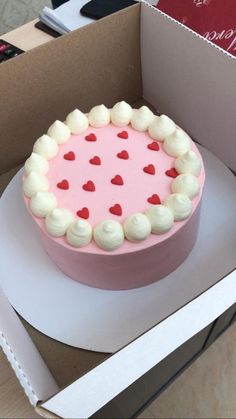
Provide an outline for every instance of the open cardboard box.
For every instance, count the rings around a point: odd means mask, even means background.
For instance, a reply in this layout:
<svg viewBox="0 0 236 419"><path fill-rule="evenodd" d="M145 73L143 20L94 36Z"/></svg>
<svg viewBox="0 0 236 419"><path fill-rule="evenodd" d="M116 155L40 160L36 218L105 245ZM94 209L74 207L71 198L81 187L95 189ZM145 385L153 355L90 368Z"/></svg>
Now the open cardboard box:
<svg viewBox="0 0 236 419"><path fill-rule="evenodd" d="M96 104L103 103L108 107L122 99L136 106L144 102L161 112L166 113L232 170L236 170L236 155L234 151L234 138L236 130L235 106L236 94L234 79L236 64L234 58L151 6L144 3L131 7L28 52L0 66L1 104L1 129L0 180L2 191L31 151L34 142L47 128L53 120L62 119L76 106L85 112ZM71 418L91 416L185 342L210 324L236 301L235 240L224 243L225 249L223 260L214 262L214 253L204 267L193 266L193 272L200 272L194 287L186 285L159 316L159 322L113 355L88 351L67 346L45 336L33 328L15 313L4 294L0 292L0 343L28 397L42 415L53 415Z"/></svg>

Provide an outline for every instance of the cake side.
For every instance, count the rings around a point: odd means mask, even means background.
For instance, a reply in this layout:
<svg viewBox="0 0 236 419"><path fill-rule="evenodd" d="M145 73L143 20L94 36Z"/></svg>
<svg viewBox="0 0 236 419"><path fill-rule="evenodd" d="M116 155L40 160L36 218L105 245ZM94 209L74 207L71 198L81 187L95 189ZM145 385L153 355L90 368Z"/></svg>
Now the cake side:
<svg viewBox="0 0 236 419"><path fill-rule="evenodd" d="M137 247L133 245L132 251L120 253L116 251L108 252L102 251L98 253L75 251L71 248L63 246L49 236L40 231L42 243L49 256L62 272L74 280L92 287L109 290L127 290L135 288L143 287L162 279L175 270L187 258L195 243L197 236L199 221L201 204L199 203L192 215L183 226L183 227L160 243L151 243L146 240L146 247L139 248L140 242ZM128 240L126 244L131 244Z"/></svg>

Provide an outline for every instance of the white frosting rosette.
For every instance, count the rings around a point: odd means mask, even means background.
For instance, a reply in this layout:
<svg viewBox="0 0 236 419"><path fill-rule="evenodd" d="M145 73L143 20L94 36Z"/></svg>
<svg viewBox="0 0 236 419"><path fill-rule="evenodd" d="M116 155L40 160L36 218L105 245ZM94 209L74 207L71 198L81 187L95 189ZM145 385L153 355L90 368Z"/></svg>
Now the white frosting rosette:
<svg viewBox="0 0 236 419"><path fill-rule="evenodd" d="M53 193L45 191L39 191L34 194L30 201L30 208L33 214L38 217L46 217L57 205L57 201L56 197Z"/></svg>
<svg viewBox="0 0 236 419"><path fill-rule="evenodd" d="M84 220L75 220L69 227L67 231L66 236L68 243L75 247L83 247L89 244L92 238L92 228L89 222L88 222Z"/></svg>
<svg viewBox="0 0 236 419"><path fill-rule="evenodd" d="M144 240L150 235L151 231L151 225L149 219L144 214L140 213L136 213L131 215L126 218L123 224L124 229L126 238L130 241L133 242L143 241Z"/></svg>
<svg viewBox="0 0 236 419"><path fill-rule="evenodd" d="M131 121L131 125L135 130L143 132L147 130L150 124L153 120L154 119L154 115L152 111L146 106L142 106L140 109L134 110L132 116Z"/></svg>
<svg viewBox="0 0 236 419"><path fill-rule="evenodd" d="M174 179L171 185L171 189L173 193L178 193L187 195L190 199L192 199L197 195L198 195L200 189L200 185L198 180L194 175L190 174L181 174Z"/></svg>
<svg viewBox="0 0 236 419"><path fill-rule="evenodd" d="M47 160L42 156L39 154L32 152L31 156L27 159L24 166L25 172L27 174L28 174L32 171L39 173L43 175L44 175L48 172L49 168L49 164Z"/></svg>
<svg viewBox="0 0 236 419"><path fill-rule="evenodd" d="M174 122L169 117L165 115L160 115L162 116L156 116L153 121L149 124L148 132L151 138L155 140L162 141L168 136L172 134L176 131L176 126Z"/></svg>
<svg viewBox="0 0 236 419"><path fill-rule="evenodd" d="M152 207L145 211L145 214L149 220L151 224L151 232L154 234L161 234L165 233L170 230L173 225L174 221L174 217L173 214L169 208L163 205L155 205L157 206L152 206Z"/></svg>
<svg viewBox="0 0 236 419"><path fill-rule="evenodd" d="M58 120L56 120L49 128L47 132L47 135L54 139L59 145L64 143L67 142L71 134L70 130L67 125L62 122Z"/></svg>
<svg viewBox="0 0 236 419"><path fill-rule="evenodd" d="M70 130L72 134L80 134L86 131L88 127L89 124L87 116L77 109L75 109L75 110L68 114L66 118L66 123Z"/></svg>
<svg viewBox="0 0 236 419"><path fill-rule="evenodd" d="M57 142L52 138L47 135L44 135L39 138L38 138L33 147L33 152L38 154L42 156L47 160L49 160L56 156L59 150Z"/></svg>
<svg viewBox="0 0 236 419"><path fill-rule="evenodd" d="M114 220L105 220L95 226L93 233L94 239L98 246L104 250L112 251L113 250L117 249L123 243L124 239L124 232L122 227L120 223Z"/></svg>
<svg viewBox="0 0 236 419"><path fill-rule="evenodd" d="M111 122L116 126L120 127L128 125L130 122L133 114L133 110L131 106L127 103L125 101L121 101L121 102L116 103L113 107L110 112L111 114Z"/></svg>
<svg viewBox="0 0 236 419"><path fill-rule="evenodd" d="M23 190L25 194L28 198L31 198L36 192L43 191L47 191L49 188L49 183L47 177L39 173L32 171L31 171L28 176L25 177L23 181Z"/></svg>
<svg viewBox="0 0 236 419"><path fill-rule="evenodd" d="M187 195L178 193L175 193L170 195L165 199L164 205L168 207L173 214L175 222L176 221L181 221L187 218L188 218L192 211L192 203L190 199Z"/></svg>
<svg viewBox="0 0 236 419"><path fill-rule="evenodd" d="M181 156L176 159L174 165L178 173L182 174L186 174L188 173L197 176L200 174L201 168L201 164L200 159L199 159L194 151L190 150Z"/></svg>
<svg viewBox="0 0 236 419"><path fill-rule="evenodd" d="M93 107L90 111L88 117L89 123L92 127L101 128L99 127L107 126L110 122L110 112L108 108L106 108L103 104Z"/></svg>
<svg viewBox="0 0 236 419"><path fill-rule="evenodd" d="M71 223L73 222L74 218L71 212L68 210L64 208L55 208L48 214L45 220L45 226L48 233L55 237L59 237L65 235L66 232Z"/></svg>
<svg viewBox="0 0 236 419"><path fill-rule="evenodd" d="M191 146L190 140L187 134L183 131L179 129L177 129L174 133L169 136L165 138L164 145L163 145L165 152L169 155L173 157L177 157L182 155L190 150Z"/></svg>

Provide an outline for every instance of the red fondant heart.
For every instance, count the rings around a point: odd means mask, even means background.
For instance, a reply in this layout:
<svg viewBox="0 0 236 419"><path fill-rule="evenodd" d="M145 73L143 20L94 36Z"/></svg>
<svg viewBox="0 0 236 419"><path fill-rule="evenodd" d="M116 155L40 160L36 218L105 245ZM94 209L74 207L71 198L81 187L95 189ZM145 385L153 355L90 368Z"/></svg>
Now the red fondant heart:
<svg viewBox="0 0 236 419"><path fill-rule="evenodd" d="M113 215L121 216L122 214L122 208L119 204L115 204L115 205L109 208L110 213L115 214Z"/></svg>
<svg viewBox="0 0 236 419"><path fill-rule="evenodd" d="M161 201L158 195L156 194L154 194L148 198L147 201L152 204L156 205L161 204Z"/></svg>
<svg viewBox="0 0 236 419"><path fill-rule="evenodd" d="M69 189L69 182L65 179L61 181L62 182L57 183L57 187L60 189L66 190Z"/></svg>
<svg viewBox="0 0 236 419"><path fill-rule="evenodd" d="M82 209L77 211L77 215L82 218L84 219L88 219L89 217L89 212L88 208L84 207Z"/></svg>
<svg viewBox="0 0 236 419"><path fill-rule="evenodd" d="M75 155L73 151L69 151L68 153L64 154L64 156L63 156L65 160L67 160L71 161L75 160Z"/></svg>
<svg viewBox="0 0 236 419"><path fill-rule="evenodd" d="M90 134L86 136L85 137L86 141L88 141L92 142L97 140L97 138L95 134L93 133Z"/></svg>
<svg viewBox="0 0 236 419"><path fill-rule="evenodd" d="M125 150L123 150L117 154L117 157L121 159L129 159L129 155L127 151Z"/></svg>
<svg viewBox="0 0 236 419"><path fill-rule="evenodd" d="M170 177L175 178L178 176L178 173L175 168L174 168L167 170L165 173L166 175Z"/></svg>
<svg viewBox="0 0 236 419"><path fill-rule="evenodd" d="M101 160L99 156L95 156L89 160L90 163L94 165L101 165Z"/></svg>
<svg viewBox="0 0 236 419"><path fill-rule="evenodd" d="M115 185L123 185L124 183L122 177L120 175L116 175L115 177L111 179L111 183Z"/></svg>
<svg viewBox="0 0 236 419"><path fill-rule="evenodd" d="M157 142L156 143L155 141L147 145L147 148L154 151L158 151L159 150L159 146Z"/></svg>
<svg viewBox="0 0 236 419"><path fill-rule="evenodd" d="M148 174L153 175L155 174L155 168L153 164L149 164L149 165L143 168L143 171Z"/></svg>
<svg viewBox="0 0 236 419"><path fill-rule="evenodd" d="M127 131L123 131L119 133L116 135L120 138L124 139L128 139L128 132Z"/></svg>
<svg viewBox="0 0 236 419"><path fill-rule="evenodd" d="M95 186L93 182L94 181L89 180L88 182L87 180L87 184L86 182L82 187L85 191L89 191L91 192L95 191Z"/></svg>

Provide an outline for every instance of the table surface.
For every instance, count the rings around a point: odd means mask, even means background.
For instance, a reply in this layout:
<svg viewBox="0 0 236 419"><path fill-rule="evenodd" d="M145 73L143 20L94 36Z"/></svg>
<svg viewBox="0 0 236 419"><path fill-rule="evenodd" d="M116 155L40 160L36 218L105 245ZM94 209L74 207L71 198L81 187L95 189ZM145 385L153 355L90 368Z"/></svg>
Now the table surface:
<svg viewBox="0 0 236 419"><path fill-rule="evenodd" d="M36 19L8 33L1 36L1 38L18 47L25 51L27 51L38 46L50 41L50 40L54 39L53 37L40 30L35 27L35 23L39 21Z"/></svg>

